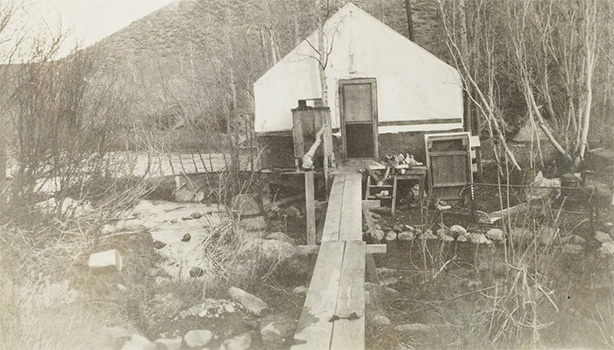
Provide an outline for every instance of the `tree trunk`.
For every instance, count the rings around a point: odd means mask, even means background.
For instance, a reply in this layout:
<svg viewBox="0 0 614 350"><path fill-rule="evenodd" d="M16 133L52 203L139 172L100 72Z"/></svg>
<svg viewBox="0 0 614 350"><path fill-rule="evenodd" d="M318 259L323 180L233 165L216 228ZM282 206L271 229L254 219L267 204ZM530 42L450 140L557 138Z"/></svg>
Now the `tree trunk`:
<svg viewBox="0 0 614 350"><path fill-rule="evenodd" d="M327 62L327 52L326 48L324 44L324 21L322 17L322 13L320 0L315 0L315 8L317 12L316 15L318 35L319 71L319 75L321 87L321 96L322 106L328 106L328 87L326 79L326 71L325 73Z"/></svg>

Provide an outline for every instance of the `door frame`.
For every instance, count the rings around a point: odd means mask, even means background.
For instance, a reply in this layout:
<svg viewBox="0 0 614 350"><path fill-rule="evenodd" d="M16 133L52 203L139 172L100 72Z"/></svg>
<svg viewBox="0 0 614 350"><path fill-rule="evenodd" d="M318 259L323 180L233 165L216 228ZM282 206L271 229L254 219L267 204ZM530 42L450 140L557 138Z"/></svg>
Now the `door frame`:
<svg viewBox="0 0 614 350"><path fill-rule="evenodd" d="M345 85L367 84L371 84L371 96L373 136L373 156L365 159L379 158L378 145L378 117L377 94L377 87L376 78L352 78L350 79L339 79L338 84L339 106L339 116L342 139L342 154L344 159L347 159L347 145L345 125L345 118L343 89ZM352 158L356 160L361 158Z"/></svg>

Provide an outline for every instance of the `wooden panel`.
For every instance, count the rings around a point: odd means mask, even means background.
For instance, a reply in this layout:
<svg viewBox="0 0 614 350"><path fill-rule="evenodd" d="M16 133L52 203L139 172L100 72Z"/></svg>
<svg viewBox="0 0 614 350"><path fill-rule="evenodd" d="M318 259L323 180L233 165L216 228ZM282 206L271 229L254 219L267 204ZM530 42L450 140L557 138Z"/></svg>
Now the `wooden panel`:
<svg viewBox="0 0 614 350"><path fill-rule="evenodd" d="M431 157L433 186L440 184L455 184L455 185L468 183L471 181L466 173L471 171L467 167L468 162L467 157L467 153L459 155L451 155L444 157Z"/></svg>
<svg viewBox="0 0 614 350"><path fill-rule="evenodd" d="M343 86L343 98L345 122L370 122L373 120L371 92L371 83L364 83L362 84L348 84Z"/></svg>
<svg viewBox="0 0 614 350"><path fill-rule="evenodd" d="M362 175L357 173L355 174L346 174L345 185L343 195L343 202L341 214L340 231L339 239L347 241L354 240L362 241Z"/></svg>
<svg viewBox="0 0 614 350"><path fill-rule="evenodd" d="M339 240L340 221L343 202L343 195L345 184L345 174L340 174L335 176L329 198L326 219L323 231L322 242L333 241Z"/></svg>
<svg viewBox="0 0 614 350"><path fill-rule="evenodd" d="M346 244L341 272L341 278L339 284L339 291L335 314L341 318L334 322L333 329L332 341L330 349L337 350L344 350L349 349L356 350L360 350L364 349L365 329L365 305L364 292L365 260L365 243L361 241L348 241ZM360 318L357 319L347 319L353 312Z"/></svg>
<svg viewBox="0 0 614 350"><path fill-rule="evenodd" d="M316 226L315 217L314 178L314 174L311 170L305 173L305 189L306 221L307 244L312 245L316 245Z"/></svg>
<svg viewBox="0 0 614 350"><path fill-rule="evenodd" d="M297 350L312 350L329 349L333 330L333 322L328 322L336 311L338 293L344 254L345 242L323 242L321 246L303 309L294 338L294 346L290 349Z"/></svg>

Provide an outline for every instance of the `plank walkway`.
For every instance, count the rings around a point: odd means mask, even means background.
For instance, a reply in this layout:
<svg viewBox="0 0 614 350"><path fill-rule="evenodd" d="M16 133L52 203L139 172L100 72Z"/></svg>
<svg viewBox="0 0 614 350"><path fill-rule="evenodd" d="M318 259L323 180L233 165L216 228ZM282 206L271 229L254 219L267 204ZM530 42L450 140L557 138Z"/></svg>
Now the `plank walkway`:
<svg viewBox="0 0 614 350"><path fill-rule="evenodd" d="M362 174L336 174L331 190L322 241L303 309L294 338L293 350L360 350L364 349L365 333L365 297L364 293L366 244L362 240Z"/></svg>

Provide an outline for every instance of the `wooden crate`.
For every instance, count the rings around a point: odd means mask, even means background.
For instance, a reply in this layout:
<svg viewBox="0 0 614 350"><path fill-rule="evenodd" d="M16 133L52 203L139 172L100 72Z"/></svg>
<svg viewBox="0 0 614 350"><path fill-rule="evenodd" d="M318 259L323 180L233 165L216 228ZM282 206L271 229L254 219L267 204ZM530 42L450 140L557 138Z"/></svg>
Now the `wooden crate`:
<svg viewBox="0 0 614 350"><path fill-rule="evenodd" d="M429 183L433 196L438 200L463 200L469 191L465 188L473 182L472 161L470 141L470 135L467 131L457 133L435 134L429 134L425 135L425 145L427 165L429 172Z"/></svg>

